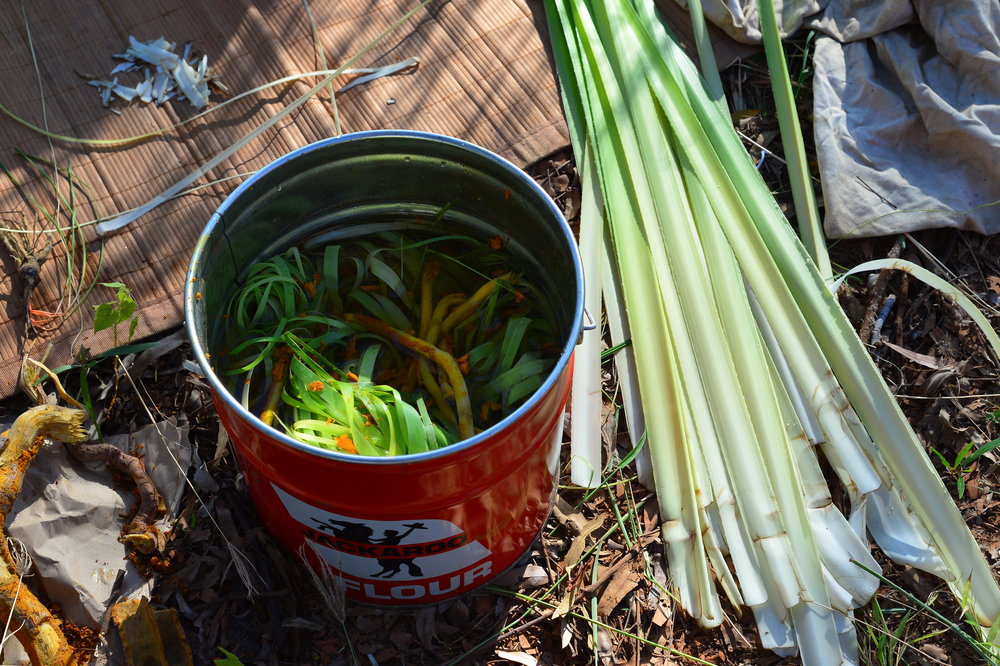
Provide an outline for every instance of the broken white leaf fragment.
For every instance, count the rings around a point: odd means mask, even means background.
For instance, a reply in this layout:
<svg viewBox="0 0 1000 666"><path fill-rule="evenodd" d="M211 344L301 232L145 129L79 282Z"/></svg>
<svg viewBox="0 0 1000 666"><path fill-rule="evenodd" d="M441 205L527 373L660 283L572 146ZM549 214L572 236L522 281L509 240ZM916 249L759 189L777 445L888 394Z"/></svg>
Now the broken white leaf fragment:
<svg viewBox="0 0 1000 666"><path fill-rule="evenodd" d="M206 80L200 77L197 70L186 61L180 59L171 72L175 82L182 96L187 98L194 107L201 108L207 105L209 93Z"/></svg>
<svg viewBox="0 0 1000 666"><path fill-rule="evenodd" d="M124 61L112 69L110 75L115 77L110 81L94 79L87 82L100 90L102 103L106 107L110 104L113 95L127 102L137 99L146 103L154 102L159 105L174 97L187 100L197 109L202 109L208 104L209 94L208 82L214 77L209 74L207 56L191 59L191 45L187 43L182 56L175 53L176 44L161 38L143 43L130 35L128 48L122 53L112 56ZM144 72L144 79L132 88L118 82L117 74L135 72Z"/></svg>
<svg viewBox="0 0 1000 666"><path fill-rule="evenodd" d="M139 93L137 89L118 84L117 76L112 81L92 80L87 82L99 88L102 100L102 105L106 107L110 104L112 94L128 102L132 101Z"/></svg>
<svg viewBox="0 0 1000 666"><path fill-rule="evenodd" d="M140 42L130 35L129 40L130 46L122 56L116 56L126 60L141 61L158 66L165 70L172 69L180 58L173 52L175 45L161 37L157 40L146 42Z"/></svg>

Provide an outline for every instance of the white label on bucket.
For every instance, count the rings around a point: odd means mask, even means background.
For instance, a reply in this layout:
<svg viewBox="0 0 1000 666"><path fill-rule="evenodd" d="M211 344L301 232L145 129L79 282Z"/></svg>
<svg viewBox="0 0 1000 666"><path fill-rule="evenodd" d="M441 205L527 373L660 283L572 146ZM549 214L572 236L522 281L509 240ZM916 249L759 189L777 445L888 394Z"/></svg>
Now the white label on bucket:
<svg viewBox="0 0 1000 666"><path fill-rule="evenodd" d="M316 507L298 499L272 484L273 489L291 516L303 526L305 538L316 554L344 575L344 581L348 588L371 600L428 601L454 593L460 589L475 587L493 575L490 551L477 541L473 540L455 524L445 520L432 519L388 521L370 520L337 514Z"/></svg>

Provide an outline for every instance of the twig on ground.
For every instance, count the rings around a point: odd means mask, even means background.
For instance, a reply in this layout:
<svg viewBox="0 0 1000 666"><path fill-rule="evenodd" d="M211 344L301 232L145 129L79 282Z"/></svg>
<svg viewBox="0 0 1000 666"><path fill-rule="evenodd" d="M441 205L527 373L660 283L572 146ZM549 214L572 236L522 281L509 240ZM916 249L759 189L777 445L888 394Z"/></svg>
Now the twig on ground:
<svg viewBox="0 0 1000 666"><path fill-rule="evenodd" d="M147 473L140 458L129 454L113 445L104 443L70 445L66 447L73 457L83 462L100 461L128 476L135 482L140 501L140 506L135 516L126 527L119 540L145 554L164 551L166 543L165 535L154 525L162 506L162 501Z"/></svg>
<svg viewBox="0 0 1000 666"><path fill-rule="evenodd" d="M86 411L85 406L67 393L60 380L57 375L50 370L44 363L26 356L24 360L26 364L33 365L37 371L45 372L53 382L58 396L64 401L70 404L76 409ZM38 404L43 404L44 400L44 392L40 393L37 391L27 391L30 396L35 398Z"/></svg>
<svg viewBox="0 0 1000 666"><path fill-rule="evenodd" d="M147 555L155 552L162 553L166 545L166 538L155 525L156 518L163 507L162 500L146 471L140 458L129 454L114 446L106 443L85 444L81 443L66 447L73 457L83 462L100 461L132 479L136 486L140 501L140 506L133 520L126 526L120 541ZM78 409L85 411L85 407L66 392L57 375L42 363L30 358L25 359L39 371L45 372L54 383L58 396ZM32 396L38 399L38 393L31 393Z"/></svg>
<svg viewBox="0 0 1000 666"><path fill-rule="evenodd" d="M892 271L888 270L880 271L870 292L870 298L859 332L859 338L865 342L869 341L875 325L876 316L879 311ZM902 239L898 237L886 257L891 259L898 258L902 248Z"/></svg>
<svg viewBox="0 0 1000 666"><path fill-rule="evenodd" d="M46 322L37 317L52 316L52 313L32 310L31 301L32 294L40 282L41 278L40 270L42 265L51 251L51 243L47 242L41 250L36 251L26 242L25 234L7 230L0 230L0 241L17 264L17 271L22 283L21 299L25 310L25 322L24 327L25 337L33 337L37 332L37 328L43 327ZM15 220L9 220L5 222L10 229L23 229L23 225Z"/></svg>

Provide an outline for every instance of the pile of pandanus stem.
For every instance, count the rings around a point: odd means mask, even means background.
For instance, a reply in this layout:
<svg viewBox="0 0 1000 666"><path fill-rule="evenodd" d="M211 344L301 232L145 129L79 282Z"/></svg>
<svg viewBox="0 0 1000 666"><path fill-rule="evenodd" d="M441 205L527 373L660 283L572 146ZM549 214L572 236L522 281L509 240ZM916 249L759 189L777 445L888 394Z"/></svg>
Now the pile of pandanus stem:
<svg viewBox="0 0 1000 666"><path fill-rule="evenodd" d="M22 413L8 431L6 443L0 455L0 606L0 615L22 645L35 666L61 666L82 663L73 648L68 644L60 623L29 589L23 586L24 564L15 561L10 552L4 526L13 505L21 490L26 472L47 438L69 444L71 455L82 460L100 460L129 476L136 482L141 504L136 515L123 531L120 541L144 554L163 552L166 537L153 525L161 506L160 498L139 460L108 444L85 444L87 437L83 427L86 416L85 410L52 405L39 405Z"/></svg>
<svg viewBox="0 0 1000 666"><path fill-rule="evenodd" d="M322 259L293 249L255 266L233 299L226 320L232 330L227 373L246 374L242 402L250 409L256 398L251 377L259 364L269 380L259 417L267 425L281 424L292 437L320 447L364 455L397 455L431 450L470 437L516 407L539 386L554 360L547 322L526 316L537 309L531 284L511 269L498 238L484 243L463 237L441 237L446 241L468 243L453 246L477 258L487 255L496 276L489 279L460 261L444 283L438 239L416 241L393 233L354 245L325 247ZM477 278L479 286L470 294L455 290Z"/></svg>
<svg viewBox="0 0 1000 666"><path fill-rule="evenodd" d="M652 474L640 467L640 478L656 488L671 598L704 627L720 626L726 615L722 594L735 612L753 611L763 645L784 656L798 652L805 666L858 663L854 610L868 604L880 584L869 538L893 561L933 574L946 582L977 637L972 649L1000 653L1000 587L979 546L905 416L814 261L794 233L747 154L724 107L707 93L703 79L656 13L653 0L545 0L555 60L574 147L582 170L581 250L591 313L599 310L602 288L613 340L629 336L635 365L618 364L631 432L645 435ZM832 484L848 500L847 516L833 500ZM1000 349L1000 340L988 326L978 333ZM599 449L582 471L601 470ZM770 0L760 0L762 12L773 14Z"/></svg>

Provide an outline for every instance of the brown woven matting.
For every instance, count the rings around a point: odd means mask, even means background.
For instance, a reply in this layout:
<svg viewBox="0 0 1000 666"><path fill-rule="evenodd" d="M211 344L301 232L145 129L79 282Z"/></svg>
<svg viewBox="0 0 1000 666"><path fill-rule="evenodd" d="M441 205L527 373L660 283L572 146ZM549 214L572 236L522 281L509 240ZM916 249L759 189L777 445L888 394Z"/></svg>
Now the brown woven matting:
<svg viewBox="0 0 1000 666"><path fill-rule="evenodd" d="M18 116L60 134L91 139L123 138L171 125L196 113L185 101L172 100L161 106L133 104L117 115L102 107L98 93L77 72L106 77L131 35L142 41L163 37L207 54L211 68L234 94L286 76L318 69L307 8L311 11L322 44L332 65L341 64L418 3L411 0L240 0L134 2L125 0L51 0L37 3L6 3L0 14L0 102ZM546 52L542 3L529 0L456 0L430 3L356 64L375 67L415 56L421 59L416 71L378 79L337 96L344 132L387 127L427 130L459 137L494 151L523 166L568 143L552 66ZM56 311L66 287L66 253L53 228L70 223L66 203L57 205L51 184L16 154L18 150L72 167L76 221L85 222L140 206L267 120L317 82L313 79L277 87L240 101L162 138L125 148L97 148L49 140L0 115L0 160L24 189L18 191L7 176L0 174L0 219L47 232L54 245L31 303L36 309ZM255 170L281 155L335 132L329 104L315 97L197 183L205 188L168 202L104 241L102 258L93 225L86 227L89 251L86 282L93 280L100 259L99 281L126 283L141 306L135 340L175 327L183 321L182 292L186 266L195 241L212 212L239 179L209 183ZM115 345L111 330L93 334L92 306L113 299L113 290L97 287L80 309L34 345L34 357L50 342L49 367L67 363L82 346L97 354ZM24 341L24 308L17 276L4 280L0 293L5 305L0 323L0 398L10 395L16 387ZM3 252L5 273L16 273L17 265ZM39 212L29 198L47 208L56 222ZM63 197L71 193L62 182Z"/></svg>

